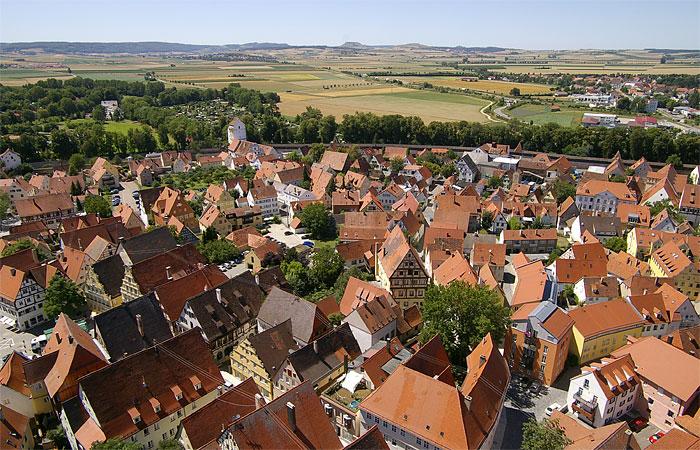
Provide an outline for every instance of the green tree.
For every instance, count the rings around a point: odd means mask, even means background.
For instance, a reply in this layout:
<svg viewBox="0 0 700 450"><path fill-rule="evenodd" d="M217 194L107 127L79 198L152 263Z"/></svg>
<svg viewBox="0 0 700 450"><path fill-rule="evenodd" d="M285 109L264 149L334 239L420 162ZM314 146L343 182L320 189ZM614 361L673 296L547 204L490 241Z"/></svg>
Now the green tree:
<svg viewBox="0 0 700 450"><path fill-rule="evenodd" d="M370 275L362 271L355 266L353 266L348 269L344 270L337 279L334 284L334 293L336 300L340 302L343 296L349 280L351 276L352 277L362 280L367 281L370 277Z"/></svg>
<svg viewBox="0 0 700 450"><path fill-rule="evenodd" d="M77 181L73 181L71 184L70 192L72 196L77 196L82 194L82 191L81 186Z"/></svg>
<svg viewBox="0 0 700 450"><path fill-rule="evenodd" d="M114 437L102 442L97 441L93 442L91 446L91 450L143 450L143 446L135 442L131 442L122 440L121 437Z"/></svg>
<svg viewBox="0 0 700 450"><path fill-rule="evenodd" d="M84 208L82 203L79 198L76 198L76 210L81 212L84 211Z"/></svg>
<svg viewBox="0 0 700 450"><path fill-rule="evenodd" d="M59 450L69 450L71 447L63 427L59 424L56 428L50 429L46 434L46 438L52 441L55 447Z"/></svg>
<svg viewBox="0 0 700 450"><path fill-rule="evenodd" d="M323 117L319 122L319 133L321 142L328 143L332 141L335 136L338 126L333 115L329 115Z"/></svg>
<svg viewBox="0 0 700 450"><path fill-rule="evenodd" d="M614 236L614 237L609 238L604 242L604 247L609 249L614 252L625 252L627 249L627 243L625 239L621 237Z"/></svg>
<svg viewBox="0 0 700 450"><path fill-rule="evenodd" d="M200 252L210 264L219 264L233 260L240 255L240 251L232 242L225 240L215 240L204 243L200 242L197 246L197 248Z"/></svg>
<svg viewBox="0 0 700 450"><path fill-rule="evenodd" d="M529 226L530 229L543 229L545 225L544 226L544 222L542 218L538 216L539 217L535 217L531 224Z"/></svg>
<svg viewBox="0 0 700 450"><path fill-rule="evenodd" d="M670 155L669 155L665 162L667 163L665 164L671 164L676 168L682 168L683 164L683 162L678 154L672 154Z"/></svg>
<svg viewBox="0 0 700 450"><path fill-rule="evenodd" d="M211 241L215 241L218 240L218 234L216 230L212 227L207 227L209 228L206 228L202 235L201 240L201 244L205 244Z"/></svg>
<svg viewBox="0 0 700 450"><path fill-rule="evenodd" d="M509 94L513 96L520 96L521 94L521 92L519 88L515 87L510 90Z"/></svg>
<svg viewBox="0 0 700 450"><path fill-rule="evenodd" d="M88 195L85 199L83 207L86 213L93 213L97 214L102 218L107 218L112 216L112 211L110 203L102 196L94 195Z"/></svg>
<svg viewBox="0 0 700 450"><path fill-rule="evenodd" d="M85 304L83 296L79 293L76 285L69 279L57 274L50 281L45 294L45 300L43 308L44 314L49 320L55 319L60 313L64 313L70 317L75 318Z"/></svg>
<svg viewBox="0 0 700 450"><path fill-rule="evenodd" d="M77 175L85 166L85 159L83 155L79 153L75 153L70 156L69 161L69 166L68 171L69 175Z"/></svg>
<svg viewBox="0 0 700 450"><path fill-rule="evenodd" d="M330 322L334 327L340 325L345 317L342 313L331 313L328 318Z"/></svg>
<svg viewBox="0 0 700 450"><path fill-rule="evenodd" d="M617 108L624 111L628 111L630 110L631 102L629 98L627 97L621 97L617 102Z"/></svg>
<svg viewBox="0 0 700 450"><path fill-rule="evenodd" d="M177 440L173 439L169 439L165 440L161 440L158 444L158 450L184 450L184 447Z"/></svg>
<svg viewBox="0 0 700 450"><path fill-rule="evenodd" d="M344 259L337 253L333 247L327 246L322 246L316 250L312 256L312 267L311 271L314 278L326 288L333 287L340 274L342 273L345 265Z"/></svg>
<svg viewBox="0 0 700 450"><path fill-rule="evenodd" d="M105 120L105 109L102 105L98 104L93 108L92 113L92 119L98 122L104 122Z"/></svg>
<svg viewBox="0 0 700 450"><path fill-rule="evenodd" d="M299 215L302 226L303 226L313 239L324 239L330 235L329 229L331 226L331 220L329 212L323 203L313 203L313 204L306 206Z"/></svg>
<svg viewBox="0 0 700 450"><path fill-rule="evenodd" d="M485 211L482 213L481 222L481 228L486 230L490 230L493 225L494 213L491 211Z"/></svg>
<svg viewBox="0 0 700 450"><path fill-rule="evenodd" d="M396 157L398 158L393 158L390 163L391 173L393 174L397 174L403 169L405 165L403 160L404 159Z"/></svg>
<svg viewBox="0 0 700 450"><path fill-rule="evenodd" d="M27 249L32 249L37 247L28 239L21 239L16 242L7 246L2 252L1 256L3 257L11 255Z"/></svg>
<svg viewBox="0 0 700 450"><path fill-rule="evenodd" d="M503 183L502 178L499 177L494 175L494 176L489 177L488 182L488 187L491 189L496 189L503 186Z"/></svg>
<svg viewBox="0 0 700 450"><path fill-rule="evenodd" d="M541 422L537 422L536 418L531 418L529 421L523 424L522 433L523 431L522 448L525 450L562 450L574 442L567 438L564 429L559 425L558 420L545 420Z"/></svg>
<svg viewBox="0 0 700 450"><path fill-rule="evenodd" d="M506 328L510 322L510 309L501 305L502 301L495 292L484 286L473 286L460 281L456 281L447 286L432 285L427 288L422 308L422 316L424 327L421 333L421 342L425 343L436 334L440 335L451 363L457 366L463 365L466 357L477 344L490 332L494 342L499 342L505 335Z"/></svg>
<svg viewBox="0 0 700 450"><path fill-rule="evenodd" d="M522 225L519 220L515 217L511 217L508 221L508 229L513 230L517 230L522 229Z"/></svg>
<svg viewBox="0 0 700 450"><path fill-rule="evenodd" d="M318 162L321 160L326 150L326 146L323 144L319 143L315 143L311 145L309 150L309 154L313 160L313 161Z"/></svg>
<svg viewBox="0 0 700 450"><path fill-rule="evenodd" d="M280 266L285 278L294 289L297 294L302 297L313 291L315 284L310 273L306 267L304 267L302 263L298 261L283 261Z"/></svg>
<svg viewBox="0 0 700 450"><path fill-rule="evenodd" d="M0 220L4 220L7 216L7 212L10 208L11 204L11 201L8 193L3 191L4 192L0 192Z"/></svg>
<svg viewBox="0 0 700 450"><path fill-rule="evenodd" d="M617 175L612 176L610 180L612 182L622 183L626 183L627 181L627 179L625 175L615 174Z"/></svg>

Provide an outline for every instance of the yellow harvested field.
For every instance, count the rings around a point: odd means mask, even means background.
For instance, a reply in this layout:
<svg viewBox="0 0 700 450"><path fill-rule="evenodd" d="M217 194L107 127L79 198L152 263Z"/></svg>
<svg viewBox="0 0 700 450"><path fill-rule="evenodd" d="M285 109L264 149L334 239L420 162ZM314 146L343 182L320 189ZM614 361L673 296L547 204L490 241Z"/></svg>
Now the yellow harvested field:
<svg viewBox="0 0 700 450"><path fill-rule="evenodd" d="M229 66L221 66L217 67L218 69L227 70L235 69L240 70L274 70L271 66L267 66L263 65L255 66L250 65L246 66L238 65L231 65Z"/></svg>
<svg viewBox="0 0 700 450"><path fill-rule="evenodd" d="M294 73L292 74L283 74L278 76L279 79L284 80L292 81L315 80L319 80L319 77L311 74L305 73Z"/></svg>
<svg viewBox="0 0 700 450"><path fill-rule="evenodd" d="M287 101L283 99L278 105L281 113L290 116L294 116L306 110L307 105L320 109L324 114L332 114L339 120L345 114L352 114L356 112L371 112L378 115L398 114L409 116L419 116L426 124L435 121L458 121L463 120L481 122L486 122L485 116L480 113L481 105L452 103L446 102L423 100L402 97L385 93L384 95L371 95L321 98L299 101Z"/></svg>
<svg viewBox="0 0 700 450"><path fill-rule="evenodd" d="M400 77L400 80L421 83L426 81L436 85L459 89L463 88L481 91L492 92L500 94L508 94L512 88L516 88L520 89L522 95L532 94L542 94L551 92L550 86L535 84L485 80L473 81L463 81L458 78L419 77Z"/></svg>
<svg viewBox="0 0 700 450"><path fill-rule="evenodd" d="M388 94L412 91L411 89L399 87L376 87L378 88L356 89L343 90L329 89L314 93L314 95L322 97L329 97L333 98L342 97L373 95Z"/></svg>
<svg viewBox="0 0 700 450"><path fill-rule="evenodd" d="M282 102L287 102L302 101L316 99L319 98L315 95L311 95L292 93L283 92L278 94Z"/></svg>

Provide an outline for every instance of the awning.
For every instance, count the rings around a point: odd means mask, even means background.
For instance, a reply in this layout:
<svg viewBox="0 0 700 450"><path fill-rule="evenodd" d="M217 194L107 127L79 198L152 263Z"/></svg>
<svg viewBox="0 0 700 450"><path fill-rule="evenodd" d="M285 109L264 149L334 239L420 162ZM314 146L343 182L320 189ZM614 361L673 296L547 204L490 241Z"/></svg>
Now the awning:
<svg viewBox="0 0 700 450"><path fill-rule="evenodd" d="M362 374L354 371L350 371L352 372L348 372L344 380L341 385L341 387L347 389L350 393L354 393L357 386L363 378Z"/></svg>

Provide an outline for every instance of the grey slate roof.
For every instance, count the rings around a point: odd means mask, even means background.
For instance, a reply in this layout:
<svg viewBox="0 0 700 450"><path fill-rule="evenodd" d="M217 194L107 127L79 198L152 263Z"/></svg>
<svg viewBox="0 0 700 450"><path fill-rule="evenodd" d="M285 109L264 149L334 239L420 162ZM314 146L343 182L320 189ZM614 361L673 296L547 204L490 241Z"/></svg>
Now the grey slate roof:
<svg viewBox="0 0 700 450"><path fill-rule="evenodd" d="M252 274L247 271L221 284L210 290L206 291L187 300L187 304L191 307L200 325L206 339L210 343L223 336L232 333L244 324L255 320L260 310L264 295L263 291L258 287Z"/></svg>
<svg viewBox="0 0 700 450"><path fill-rule="evenodd" d="M258 320L269 326L275 326L291 318L293 335L296 339L306 343L310 342L315 330L319 327L330 328L330 324L319 324L325 318L314 303L309 302L293 294L284 291L276 287L273 287L264 302L258 315Z"/></svg>
<svg viewBox="0 0 700 450"><path fill-rule="evenodd" d="M305 346L288 356L288 360L302 381L307 380L315 382L343 364L344 358L338 354L348 353L348 361L352 360L361 354L360 348L351 331L349 324L344 323L313 342Z"/></svg>
<svg viewBox="0 0 700 450"><path fill-rule="evenodd" d="M125 271L123 261L119 255L114 255L94 264L92 267L108 295L115 297L121 294L120 290Z"/></svg>
<svg viewBox="0 0 700 450"><path fill-rule="evenodd" d="M288 355L290 350L296 350L299 348L293 338L291 320L288 319L276 326L260 333L249 337L248 341L255 350L257 357L261 360L266 371L270 376L274 376Z"/></svg>
<svg viewBox="0 0 700 450"><path fill-rule="evenodd" d="M112 362L121 359L126 355L135 353L172 337L172 333L154 293L151 293L120 305L100 314L95 317L95 327L109 355ZM143 326L144 336L140 334L137 323L136 315L140 315Z"/></svg>
<svg viewBox="0 0 700 450"><path fill-rule="evenodd" d="M149 258L176 248L177 244L167 227L160 227L149 232L141 234L125 240L121 241L118 251L124 250L134 264Z"/></svg>

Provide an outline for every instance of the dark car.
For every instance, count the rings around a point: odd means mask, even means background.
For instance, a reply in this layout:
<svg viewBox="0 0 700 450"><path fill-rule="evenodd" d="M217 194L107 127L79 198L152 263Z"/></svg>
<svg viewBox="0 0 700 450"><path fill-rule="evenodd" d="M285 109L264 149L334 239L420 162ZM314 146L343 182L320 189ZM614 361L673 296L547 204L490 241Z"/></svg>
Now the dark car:
<svg viewBox="0 0 700 450"><path fill-rule="evenodd" d="M648 419L642 417L638 417L633 419L629 419L627 422L631 430L635 432L643 428L647 425L648 421Z"/></svg>
<svg viewBox="0 0 700 450"><path fill-rule="evenodd" d="M291 231L285 231L284 234L286 236L292 235L294 233Z"/></svg>

